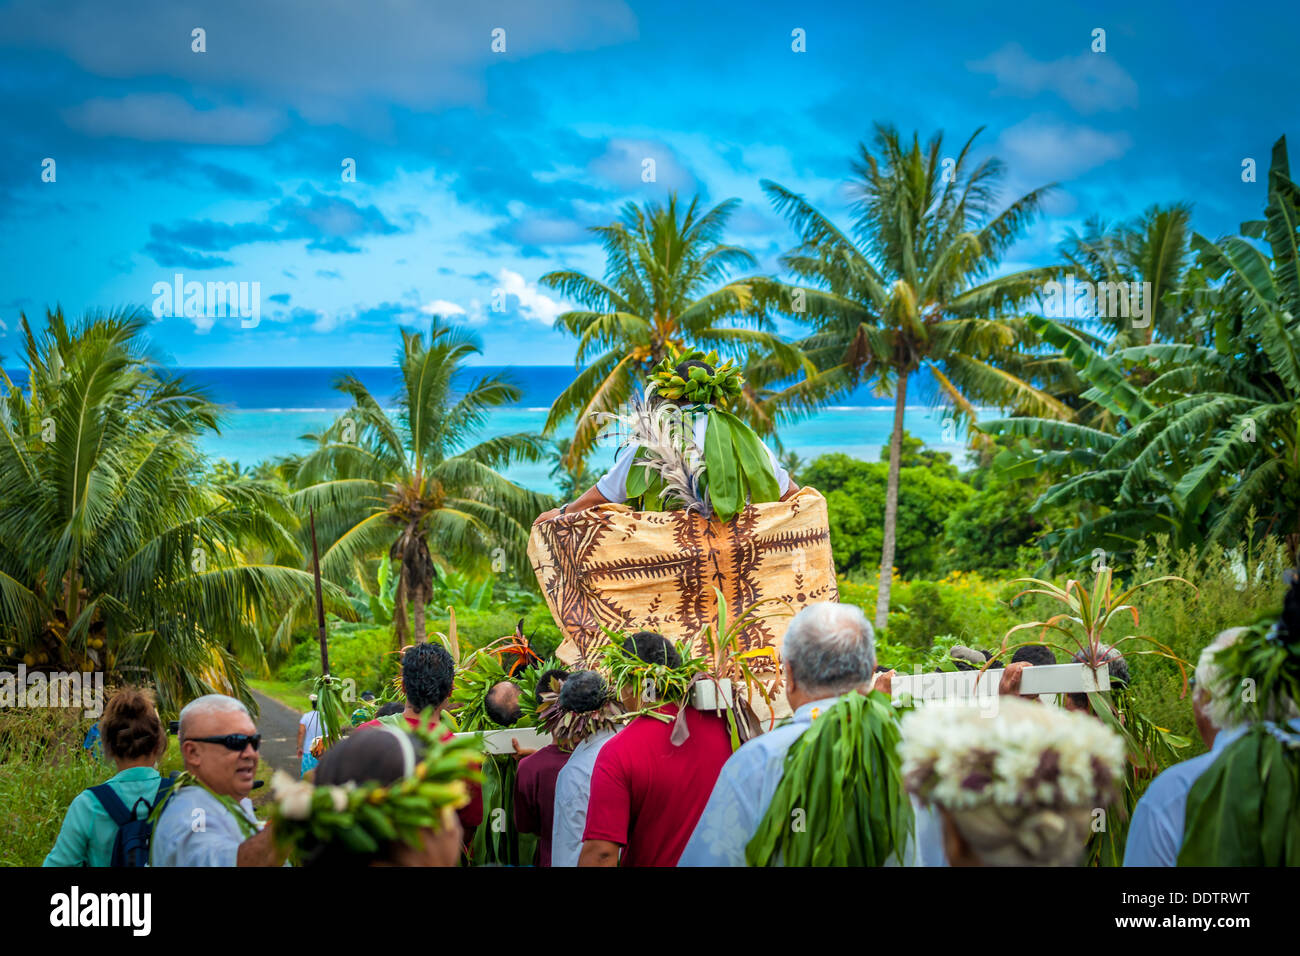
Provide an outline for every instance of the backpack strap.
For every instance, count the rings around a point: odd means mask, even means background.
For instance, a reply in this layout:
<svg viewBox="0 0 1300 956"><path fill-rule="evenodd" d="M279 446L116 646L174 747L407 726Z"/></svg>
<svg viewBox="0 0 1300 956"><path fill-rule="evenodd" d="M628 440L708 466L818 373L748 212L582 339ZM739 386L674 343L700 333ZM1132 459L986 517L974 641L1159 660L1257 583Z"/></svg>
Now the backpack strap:
<svg viewBox="0 0 1300 956"><path fill-rule="evenodd" d="M144 814L141 819L149 819L153 811L161 806L171 794L171 790L179 774L175 771L166 777L160 778L160 783L152 804L143 797L138 798L131 811L133 820L141 804L144 804Z"/></svg>
<svg viewBox="0 0 1300 956"><path fill-rule="evenodd" d="M119 827L131 822L134 818L133 812L129 811L118 795L107 782L91 788L90 792Z"/></svg>

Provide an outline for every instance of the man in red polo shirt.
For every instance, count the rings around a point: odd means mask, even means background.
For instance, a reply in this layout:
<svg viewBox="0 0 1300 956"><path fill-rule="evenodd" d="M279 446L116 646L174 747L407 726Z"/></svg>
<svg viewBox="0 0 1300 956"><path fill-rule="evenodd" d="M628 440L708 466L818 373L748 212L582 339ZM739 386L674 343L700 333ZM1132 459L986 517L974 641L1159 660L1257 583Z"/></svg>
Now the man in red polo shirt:
<svg viewBox="0 0 1300 956"><path fill-rule="evenodd" d="M726 718L672 701L655 709L675 719L681 707L686 706L685 720L690 735L679 747L671 743L673 723L646 714L638 717L602 747L593 769L583 846L578 866L675 866L707 803L722 766L733 753ZM680 667L681 659L675 648L658 633L643 631L629 637L623 647L646 662ZM643 706L624 690L624 706L631 711Z"/></svg>
<svg viewBox="0 0 1300 956"><path fill-rule="evenodd" d="M427 708L433 708L427 728L435 726L452 691L455 669L455 664L450 654L441 644L428 643L409 646L402 657L402 678L407 706L402 714L371 720L358 726L357 731L404 719L412 727L418 726L420 714ZM468 843L474 831L482 822L483 810L481 785L476 782L469 785L470 802L459 810L458 814ZM443 736L444 740L452 735L449 731Z"/></svg>

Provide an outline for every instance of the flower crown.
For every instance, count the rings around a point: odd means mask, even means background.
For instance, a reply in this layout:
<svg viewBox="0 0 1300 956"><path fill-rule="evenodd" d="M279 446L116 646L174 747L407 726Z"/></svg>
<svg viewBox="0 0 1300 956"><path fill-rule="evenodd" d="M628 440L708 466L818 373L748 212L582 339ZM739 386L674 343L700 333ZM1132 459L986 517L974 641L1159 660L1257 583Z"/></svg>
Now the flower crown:
<svg viewBox="0 0 1300 956"><path fill-rule="evenodd" d="M727 400L739 394L745 381L731 359L718 366L718 353L714 351L707 354L698 350L691 350L680 354L666 356L649 373L649 390L670 401L686 400L698 404L725 406ZM692 360L704 362L716 369L712 375L700 366L690 368L686 378L678 374L676 369L681 363Z"/></svg>
<svg viewBox="0 0 1300 956"><path fill-rule="evenodd" d="M916 709L903 717L900 751L906 788L927 803L959 811L987 804L1059 808L1102 806L1109 802L1124 765L1125 744L1117 734L1092 717L1051 706L1004 697L998 699L998 712L990 719L981 708L935 704Z"/></svg>
<svg viewBox="0 0 1300 956"><path fill-rule="evenodd" d="M326 786L295 780L281 770L273 774L271 818L276 841L299 858L336 841L358 856L374 854L398 839L415 849L421 845L422 828L442 829L448 815L469 802L468 782L481 780L481 743L473 737L453 737L445 741L423 727L404 730L386 725L381 729L399 736L408 759L405 777L389 786L374 782ZM411 738L418 738L425 748L422 759L415 761Z"/></svg>

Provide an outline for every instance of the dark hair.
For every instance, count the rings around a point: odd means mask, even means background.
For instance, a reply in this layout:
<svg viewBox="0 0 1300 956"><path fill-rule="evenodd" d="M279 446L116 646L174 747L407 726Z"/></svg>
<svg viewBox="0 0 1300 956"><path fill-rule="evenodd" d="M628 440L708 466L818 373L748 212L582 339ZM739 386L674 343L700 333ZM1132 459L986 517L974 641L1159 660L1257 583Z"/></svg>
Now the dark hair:
<svg viewBox="0 0 1300 956"><path fill-rule="evenodd" d="M105 750L110 757L123 760L136 759L161 753L165 745L166 733L157 712L153 696L149 691L133 687L125 687L114 694L107 704L99 722L101 739Z"/></svg>
<svg viewBox="0 0 1300 956"><path fill-rule="evenodd" d="M376 709L374 716L376 718L403 713L405 709L405 703L398 701L384 703Z"/></svg>
<svg viewBox="0 0 1300 956"><path fill-rule="evenodd" d="M631 635L623 642L623 649L633 654L646 663L665 665L671 668L680 667L682 662L678 651L664 636L656 632L642 630Z"/></svg>
<svg viewBox="0 0 1300 956"><path fill-rule="evenodd" d="M546 692L550 692L552 679L557 679L562 683L570 676L568 672L562 669L552 668L542 673L537 682L534 693L536 701L540 702L541 695Z"/></svg>
<svg viewBox="0 0 1300 956"><path fill-rule="evenodd" d="M439 643L426 643L416 645L407 650L402 660L402 679L407 702L418 713L429 707L438 707L446 701L452 690L455 665L450 653Z"/></svg>
<svg viewBox="0 0 1300 956"><path fill-rule="evenodd" d="M494 723L503 727L513 726L523 715L519 702L520 688L511 681L502 680L495 683L489 688L484 700L484 709L489 719Z"/></svg>
<svg viewBox="0 0 1300 956"><path fill-rule="evenodd" d="M1103 662L1107 664L1110 679L1113 689L1126 689L1129 682L1129 672L1126 660L1120 653L1112 647L1102 644L1099 649L1101 653L1099 663ZM1080 709L1087 709L1089 701L1086 693L1072 693L1067 695L1073 704ZM1078 663L1085 663L1089 661L1089 654L1082 650L1073 654L1072 661Z"/></svg>
<svg viewBox="0 0 1300 956"><path fill-rule="evenodd" d="M677 375L689 382L689 370L696 367L703 368L710 377L717 373L714 367L708 363L697 359L691 359L679 363L674 370Z"/></svg>
<svg viewBox="0 0 1300 956"><path fill-rule="evenodd" d="M1057 664L1055 656L1051 649L1043 645L1024 645L1016 649L1011 659L1011 663L1027 662L1035 666L1045 666Z"/></svg>
<svg viewBox="0 0 1300 956"><path fill-rule="evenodd" d="M609 697L608 687L603 677L595 670L584 670L573 673L564 681L559 694L559 705L563 710L575 713L586 713L598 710Z"/></svg>
<svg viewBox="0 0 1300 956"><path fill-rule="evenodd" d="M315 782L317 786L329 785L362 784L374 782L387 786L403 779L406 772L404 749L392 731L367 727L341 740L325 752L315 772ZM370 854L355 854L339 841L303 848L302 860L303 866L357 866L388 859L396 843L391 843ZM416 763L422 758L425 749L422 741L412 735L411 740Z"/></svg>

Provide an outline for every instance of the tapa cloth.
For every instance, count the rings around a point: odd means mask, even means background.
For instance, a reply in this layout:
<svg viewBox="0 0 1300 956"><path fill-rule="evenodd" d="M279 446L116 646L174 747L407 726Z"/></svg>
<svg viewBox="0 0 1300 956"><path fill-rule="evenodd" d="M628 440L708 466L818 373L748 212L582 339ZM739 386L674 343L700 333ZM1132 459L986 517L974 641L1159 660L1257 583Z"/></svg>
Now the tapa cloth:
<svg viewBox="0 0 1300 956"><path fill-rule="evenodd" d="M716 587L724 596L730 621L760 601L780 597L796 612L809 603L838 600L826 501L815 489L803 488L786 500L749 506L727 524L682 511L639 512L617 503L560 516L533 528L527 552L549 607L565 638L556 655L567 664L592 663L607 639L602 627L617 631L646 629L659 632L672 641L696 637L705 626L717 623ZM741 636L746 649L779 646L790 619L784 613L753 622ZM769 604L759 612L781 611L779 605Z"/></svg>

